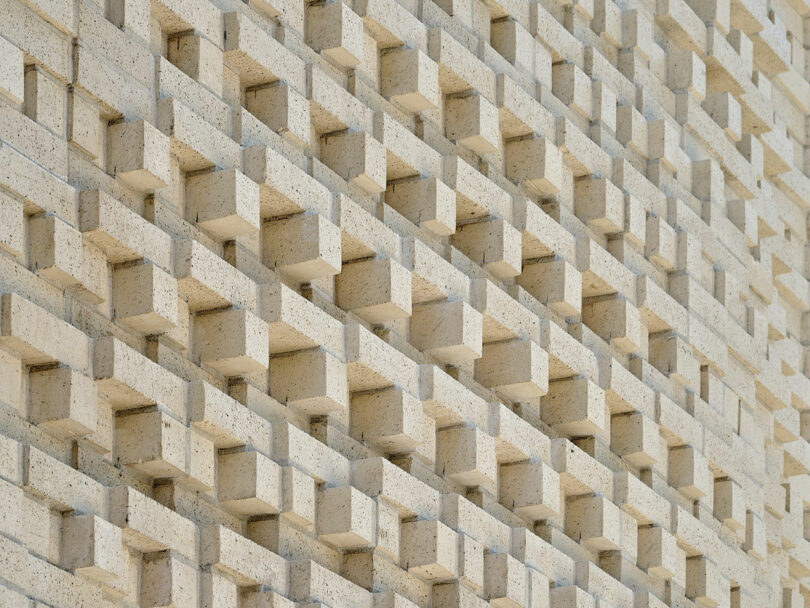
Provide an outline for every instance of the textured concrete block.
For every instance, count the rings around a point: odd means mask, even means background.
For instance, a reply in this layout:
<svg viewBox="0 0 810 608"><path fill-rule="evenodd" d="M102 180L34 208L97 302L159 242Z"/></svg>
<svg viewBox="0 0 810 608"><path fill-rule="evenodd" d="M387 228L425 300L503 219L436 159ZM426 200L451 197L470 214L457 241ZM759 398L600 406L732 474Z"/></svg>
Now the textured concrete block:
<svg viewBox="0 0 810 608"><path fill-rule="evenodd" d="M233 309L228 311L208 313L194 316L194 339L195 349L201 363L214 369L226 376L233 376L261 371L268 369L269 352L268 324L254 314L242 309Z"/></svg>
<svg viewBox="0 0 810 608"><path fill-rule="evenodd" d="M401 527L402 547L400 561L403 568L420 579L433 582L456 578L458 570L458 554L456 533L446 525L436 520L421 520L410 522L404 522Z"/></svg>
<svg viewBox="0 0 810 608"><path fill-rule="evenodd" d="M380 323L409 317L411 313L411 273L396 261L390 258L377 258L344 265L335 280L336 302L340 307L353 313L371 323Z"/></svg>
<svg viewBox="0 0 810 608"><path fill-rule="evenodd" d="M298 216L263 224L263 263L287 275L292 279L301 282L334 275L339 273L341 268L341 248L340 231L336 226L320 215Z"/></svg>
<svg viewBox="0 0 810 608"><path fill-rule="evenodd" d="M218 477L217 492L219 502L226 511L249 517L278 513L282 507L282 468L264 455L253 451L220 454L218 458Z"/></svg>
<svg viewBox="0 0 810 608"><path fill-rule="evenodd" d="M158 411L135 413L115 418L115 429L116 457L121 464L132 468L148 477L157 478L177 477L185 474L186 466L186 438L183 424L165 413Z"/></svg>
<svg viewBox="0 0 810 608"><path fill-rule="evenodd" d="M126 327L146 335L161 333L175 327L179 322L178 292L176 279L152 263L144 263L131 266L125 266L115 269L112 274L113 309L116 320Z"/></svg>
<svg viewBox="0 0 810 608"><path fill-rule="evenodd" d="M340 66L350 68L360 63L363 56L363 21L347 4L337 1L319 5L314 5L307 8L307 42L318 51Z"/></svg>
<svg viewBox="0 0 810 608"><path fill-rule="evenodd" d="M221 240L230 240L237 236L253 233L259 229L260 221L260 203L259 188L257 184L236 169L230 169L195 175L187 178L185 188L186 218Z"/></svg>
<svg viewBox="0 0 810 608"><path fill-rule="evenodd" d="M498 112L496 107L481 95L472 95L463 97L451 97L446 99L445 106L446 136L450 139L480 155L487 154L494 151L500 147L498 127Z"/></svg>
<svg viewBox="0 0 810 608"><path fill-rule="evenodd" d="M552 195L558 193L563 185L563 160L562 153L551 141L543 137L512 140L505 143L506 169L506 175L513 181L524 184L541 195Z"/></svg>
<svg viewBox="0 0 810 608"><path fill-rule="evenodd" d="M370 194L375 194L386 190L386 151L382 144L366 132L347 132L336 134L330 134L323 137L321 141L321 161L341 177L353 183Z"/></svg>
<svg viewBox="0 0 810 608"><path fill-rule="evenodd" d="M388 98L412 112L420 112L438 107L441 102L439 84L439 67L429 56L418 49L412 48L395 48L382 53L380 57L380 91L383 96Z"/></svg>
<svg viewBox="0 0 810 608"><path fill-rule="evenodd" d="M147 192L162 188L171 182L169 152L169 138L150 123L143 120L112 124L107 129L108 166L113 175L120 178L133 189Z"/></svg>
<svg viewBox="0 0 810 608"><path fill-rule="evenodd" d="M68 367L60 367L29 372L29 421L60 437L68 438L84 436L95 432L97 424L97 398L96 387L92 379Z"/></svg>

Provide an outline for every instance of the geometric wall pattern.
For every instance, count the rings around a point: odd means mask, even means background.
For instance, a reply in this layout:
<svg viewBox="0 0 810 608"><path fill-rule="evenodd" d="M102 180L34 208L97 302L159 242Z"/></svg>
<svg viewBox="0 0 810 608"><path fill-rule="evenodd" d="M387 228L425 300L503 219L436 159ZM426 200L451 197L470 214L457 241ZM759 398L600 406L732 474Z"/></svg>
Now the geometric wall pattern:
<svg viewBox="0 0 810 608"><path fill-rule="evenodd" d="M182 608L803 608L810 599L810 119L810 0L0 0L0 606L35 608L169 607Z"/></svg>

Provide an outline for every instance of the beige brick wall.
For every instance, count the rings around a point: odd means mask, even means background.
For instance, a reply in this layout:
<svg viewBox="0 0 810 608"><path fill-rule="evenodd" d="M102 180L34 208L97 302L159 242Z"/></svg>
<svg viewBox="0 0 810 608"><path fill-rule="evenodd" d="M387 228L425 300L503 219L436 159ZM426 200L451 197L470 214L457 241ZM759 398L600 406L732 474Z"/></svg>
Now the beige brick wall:
<svg viewBox="0 0 810 608"><path fill-rule="evenodd" d="M51 608L804 608L810 587L810 0L0 0L0 607Z"/></svg>

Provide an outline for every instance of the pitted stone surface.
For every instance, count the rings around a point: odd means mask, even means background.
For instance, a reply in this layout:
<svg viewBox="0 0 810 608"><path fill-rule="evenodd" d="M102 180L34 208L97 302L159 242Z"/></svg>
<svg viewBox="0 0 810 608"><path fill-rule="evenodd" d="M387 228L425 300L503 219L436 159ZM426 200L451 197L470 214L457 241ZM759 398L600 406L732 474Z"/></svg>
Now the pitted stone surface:
<svg viewBox="0 0 810 608"><path fill-rule="evenodd" d="M810 588L810 0L0 0L0 607L50 608L804 608Z"/></svg>

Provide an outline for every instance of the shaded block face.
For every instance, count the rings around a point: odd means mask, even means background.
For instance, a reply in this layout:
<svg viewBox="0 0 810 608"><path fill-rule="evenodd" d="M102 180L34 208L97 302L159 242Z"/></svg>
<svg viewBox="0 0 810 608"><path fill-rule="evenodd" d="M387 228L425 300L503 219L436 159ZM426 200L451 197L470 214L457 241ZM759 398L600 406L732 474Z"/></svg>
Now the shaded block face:
<svg viewBox="0 0 810 608"><path fill-rule="evenodd" d="M185 564L183 560L169 556L169 552L160 552L145 555L141 566L140 605L152 607L173 607L194 605L198 602L197 583L197 573L192 565Z"/></svg>
<svg viewBox="0 0 810 608"><path fill-rule="evenodd" d="M502 342L483 345L481 358L475 361L475 378L479 383L500 393L514 401L524 401L545 395L548 390L548 353L531 340L517 340L508 342Z"/></svg>
<svg viewBox="0 0 810 608"><path fill-rule="evenodd" d="M411 522L404 522L401 526L401 545L400 566L423 581L436 582L455 578L458 573L458 560L457 533L444 524L436 520L419 520Z"/></svg>
<svg viewBox="0 0 810 608"><path fill-rule="evenodd" d="M605 300L590 301L583 306L582 317L584 323L605 341L627 353L634 353L641 349L646 334L643 330L640 313L636 307L627 300L613 298Z"/></svg>
<svg viewBox="0 0 810 608"><path fill-rule="evenodd" d="M336 302L341 308L348 310L370 323L381 323L409 317L411 313L411 272L392 258L377 258L370 260L365 260L344 265L335 280Z"/></svg>
<svg viewBox="0 0 810 608"><path fill-rule="evenodd" d="M25 107L26 115L44 126L57 135L64 137L67 118L67 91L61 83L49 75L38 66L29 66L25 72Z"/></svg>
<svg viewBox="0 0 810 608"><path fill-rule="evenodd" d="M83 252L82 237L80 232L62 220L57 217L48 215L31 218L28 223L29 233L29 268L51 281L63 287L71 286L80 282L82 277Z"/></svg>
<svg viewBox="0 0 810 608"><path fill-rule="evenodd" d="M93 514L70 515L63 518L61 536L63 550L62 555L62 567L100 584L111 585L124 578L126 574L121 528Z"/></svg>
<svg viewBox="0 0 810 608"><path fill-rule="evenodd" d="M352 396L351 403L351 413L350 434L357 440L368 443L387 453L411 452L421 443L422 431L422 405L420 401L402 389L391 387L380 391L359 393Z"/></svg>
<svg viewBox="0 0 810 608"><path fill-rule="evenodd" d="M219 95L223 86L223 52L213 43L204 37L193 33L184 33L168 39L166 44L168 60L189 76Z"/></svg>
<svg viewBox="0 0 810 608"><path fill-rule="evenodd" d="M705 608L712 608L719 605L727 597L729 581L722 574L719 566L704 556L697 556L686 559L686 596Z"/></svg>
<svg viewBox="0 0 810 608"><path fill-rule="evenodd" d="M526 593L525 580L525 565L507 553L491 553L484 556L485 583L484 587L486 596L490 598L490 605L499 608L520 608L524 606Z"/></svg>
<svg viewBox="0 0 810 608"><path fill-rule="evenodd" d="M170 478L184 476L186 468L186 435L184 425L170 416L160 411L149 411L120 416L115 418L115 435L116 457L120 464L131 467L140 473L151 478Z"/></svg>
<svg viewBox="0 0 810 608"><path fill-rule="evenodd" d="M561 509L560 479L558 473L549 466L539 461L502 465L499 469L499 499L500 503L528 521L534 521L546 519L558 515Z"/></svg>
<svg viewBox="0 0 810 608"><path fill-rule="evenodd" d="M607 413L604 390L591 381L585 378L574 378L550 382L548 392L541 400L541 419L562 433L569 436L579 436L598 435L605 432Z"/></svg>
<svg viewBox="0 0 810 608"><path fill-rule="evenodd" d="M282 501L281 516L295 525L304 527L312 525L315 521L316 505L316 490L314 478L292 466L284 466L282 470Z"/></svg>
<svg viewBox="0 0 810 608"><path fill-rule="evenodd" d="M309 416L324 415L332 411L345 409L348 405L348 385L345 363L323 350L314 350L273 357L270 361L270 392L273 397L287 404L300 413Z"/></svg>
<svg viewBox="0 0 810 608"><path fill-rule="evenodd" d="M673 379L681 385L695 389L699 387L700 365L692 350L691 346L676 334L669 332L650 336L649 347L649 361L660 371Z"/></svg>
<svg viewBox="0 0 810 608"><path fill-rule="evenodd" d="M338 274L341 269L341 236L339 228L320 215L293 216L292 218L263 223L263 263L269 267L279 271L296 281L305 282Z"/></svg>
<svg viewBox="0 0 810 608"><path fill-rule="evenodd" d="M522 272L517 278L518 284L538 300L559 314L566 316L578 316L582 309L582 277L573 265L563 259L524 265Z"/></svg>
<svg viewBox="0 0 810 608"><path fill-rule="evenodd" d="M583 496L568 501L566 507L565 530L567 535L579 540L592 551L605 551L618 550L621 545L621 525L620 510L611 502L602 496Z"/></svg>
<svg viewBox="0 0 810 608"><path fill-rule="evenodd" d="M590 78L576 65L572 63L561 63L553 65L552 71L552 93L565 104L586 118L590 119L592 104L592 84Z"/></svg>
<svg viewBox="0 0 810 608"><path fill-rule="evenodd" d="M249 311L238 309L224 311L197 315L194 319L194 344L201 363L216 370L226 376L234 376L267 370L269 357L269 340L267 323Z"/></svg>
<svg viewBox="0 0 810 608"><path fill-rule="evenodd" d="M746 507L744 491L740 485L731 479L724 479L715 481L714 486L714 514L716 518L731 528L736 530L741 529L746 527Z"/></svg>
<svg viewBox="0 0 810 608"><path fill-rule="evenodd" d="M676 237L674 229L662 218L657 216L649 216L646 222L646 230L645 255L651 261L657 264L666 270L670 270L674 268L676 260Z"/></svg>
<svg viewBox="0 0 810 608"><path fill-rule="evenodd" d="M385 196L385 202L412 222L438 236L447 236L454 233L456 229L456 192L450 188L443 182L435 178L427 178L413 181L399 182L388 186Z"/></svg>
<svg viewBox="0 0 810 608"><path fill-rule="evenodd" d="M691 446L681 446L670 449L669 456L669 483L689 498L697 500L706 495L710 495L713 490L713 480L705 456Z"/></svg>
<svg viewBox="0 0 810 608"><path fill-rule="evenodd" d="M418 348L447 363L472 360L481 357L482 346L483 318L481 314L464 301L447 301L414 306L410 323L411 334L410 339L414 347Z"/></svg>
<svg viewBox="0 0 810 608"><path fill-rule="evenodd" d="M314 5L307 7L306 32L308 44L341 67L350 68L358 64L363 56L363 20L345 4L339 1L321 5Z"/></svg>
<svg viewBox="0 0 810 608"><path fill-rule="evenodd" d="M611 234L622 231L624 227L624 195L620 189L609 180L605 178L584 177L579 179L575 182L575 214L592 229L600 234Z"/></svg>
<svg viewBox="0 0 810 608"><path fill-rule="evenodd" d="M438 470L457 483L467 486L473 486L494 484L497 471L497 464L495 456L495 443L493 438L483 431L475 427L452 427L437 431L437 448L436 465Z"/></svg>
<svg viewBox="0 0 810 608"><path fill-rule="evenodd" d="M186 218L221 240L230 240L238 236L256 232L260 225L260 207L259 186L245 175L234 169L228 169L188 177L186 181Z"/></svg>
<svg viewBox="0 0 810 608"><path fill-rule="evenodd" d="M439 85L439 72L438 65L427 55L418 49L405 48L401 47L383 53L380 58L381 94L412 112L420 112L438 107L441 102L441 95Z"/></svg>
<svg viewBox="0 0 810 608"><path fill-rule="evenodd" d="M382 144L366 132L347 132L327 135L321 138L321 161L338 175L369 193L374 194L385 191L386 187L386 151Z"/></svg>
<svg viewBox="0 0 810 608"><path fill-rule="evenodd" d="M541 137L509 141L505 144L506 168L506 174L509 179L515 182L524 184L532 190L541 195L552 195L558 193L562 187L563 175L563 161L562 154L558 148L546 138Z"/></svg>
<svg viewBox="0 0 810 608"><path fill-rule="evenodd" d="M498 126L498 112L496 107L480 95L472 95L464 97L452 97L447 99L445 103L445 129L447 138L467 148L480 155L488 154L497 150L500 144L500 138Z"/></svg>
<svg viewBox="0 0 810 608"><path fill-rule="evenodd" d="M350 486L327 488L319 493L317 511L317 529L318 537L324 541L342 548L356 548L375 544L376 532L376 506L373 500L358 490Z"/></svg>
<svg viewBox="0 0 810 608"><path fill-rule="evenodd" d="M618 415L611 417L611 450L635 466L640 468L647 467L657 462L660 443L658 425L639 411L631 414Z"/></svg>
<svg viewBox="0 0 810 608"><path fill-rule="evenodd" d="M221 454L218 458L218 499L223 509L241 516L256 516L277 513L282 509L282 470L280 466L265 456L255 451Z"/></svg>
<svg viewBox="0 0 810 608"><path fill-rule="evenodd" d="M500 279L506 279L519 275L521 271L522 259L522 248L521 233L509 223L501 219L491 220L459 226L451 239L452 244L473 261L482 266Z"/></svg>
<svg viewBox="0 0 810 608"><path fill-rule="evenodd" d="M268 86L252 89L245 93L245 108L273 130L279 133L291 142L304 147L309 146L311 137L311 125L310 102L292 88L282 83L275 83Z"/></svg>
<svg viewBox="0 0 810 608"><path fill-rule="evenodd" d="M113 295L113 307L115 319L123 325L135 331L148 335L162 333L178 325L179 320L177 280L155 265L149 262L135 265L116 268L112 273Z"/></svg>
<svg viewBox="0 0 810 608"><path fill-rule="evenodd" d="M70 368L62 367L29 372L29 418L31 422L53 434L66 439L84 436L95 432L97 424L97 395L95 383L92 379Z"/></svg>
<svg viewBox="0 0 810 608"><path fill-rule="evenodd" d="M649 573L663 580L669 580L682 570L678 566L679 552L676 539L670 532L659 526L647 526L638 528L638 565Z"/></svg>
<svg viewBox="0 0 810 608"><path fill-rule="evenodd" d="M108 154L108 168L115 176L120 178L134 190L150 192L164 187L171 181L169 156L170 150L170 139L150 123L142 120L112 124L107 130Z"/></svg>

